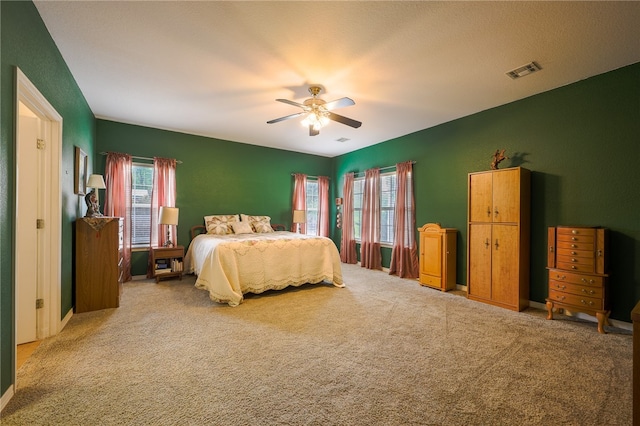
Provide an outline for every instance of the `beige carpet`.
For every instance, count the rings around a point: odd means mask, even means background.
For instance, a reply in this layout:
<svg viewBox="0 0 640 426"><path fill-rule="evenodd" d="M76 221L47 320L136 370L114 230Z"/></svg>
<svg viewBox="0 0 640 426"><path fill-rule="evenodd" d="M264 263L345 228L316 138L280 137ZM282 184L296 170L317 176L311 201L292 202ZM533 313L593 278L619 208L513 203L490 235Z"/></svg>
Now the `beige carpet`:
<svg viewBox="0 0 640 426"><path fill-rule="evenodd" d="M595 324L566 318L547 322L544 311L532 310L516 313L419 286L414 282L344 264L345 289L319 285L248 296L241 306L233 308L209 301L207 292L193 288L193 276L180 281L138 281L125 284L121 308L74 315L60 335L44 341L18 372L18 392L2 412L1 425L415 425L631 425L632 335L627 331L609 327L606 336L597 333Z"/></svg>

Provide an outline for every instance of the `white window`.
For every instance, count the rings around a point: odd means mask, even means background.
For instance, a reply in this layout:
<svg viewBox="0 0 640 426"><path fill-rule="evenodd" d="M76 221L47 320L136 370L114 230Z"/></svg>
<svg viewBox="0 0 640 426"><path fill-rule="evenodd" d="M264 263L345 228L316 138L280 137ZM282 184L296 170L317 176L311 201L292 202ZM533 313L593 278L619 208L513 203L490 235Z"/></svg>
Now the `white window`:
<svg viewBox="0 0 640 426"><path fill-rule="evenodd" d="M132 163L132 195L131 211L132 247L147 247L150 245L151 217L151 200L153 185L153 164Z"/></svg>
<svg viewBox="0 0 640 426"><path fill-rule="evenodd" d="M380 175L380 243L383 245L393 245L395 233L395 212L396 190L396 172L385 173ZM354 205L353 217L355 240L360 242L361 238L362 213L364 186L364 177L354 178L353 189Z"/></svg>
<svg viewBox="0 0 640 426"><path fill-rule="evenodd" d="M319 185L317 180L307 180L306 183L306 235L318 235L319 197Z"/></svg>
<svg viewBox="0 0 640 426"><path fill-rule="evenodd" d="M359 242L361 239L362 213L363 200L364 184L364 177L360 178L355 178L353 184L353 198L354 205L353 220L355 240Z"/></svg>
<svg viewBox="0 0 640 426"><path fill-rule="evenodd" d="M391 173L381 174L380 179L380 208L381 212L380 225L380 234L381 244L386 244L393 245L395 232L395 213L396 191L396 172Z"/></svg>

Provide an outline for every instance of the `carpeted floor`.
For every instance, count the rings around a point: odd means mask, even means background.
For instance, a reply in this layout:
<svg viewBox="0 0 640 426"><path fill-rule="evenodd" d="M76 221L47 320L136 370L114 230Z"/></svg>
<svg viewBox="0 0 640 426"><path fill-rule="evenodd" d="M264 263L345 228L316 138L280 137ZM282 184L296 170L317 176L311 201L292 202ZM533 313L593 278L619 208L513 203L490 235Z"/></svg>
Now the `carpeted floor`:
<svg viewBox="0 0 640 426"><path fill-rule="evenodd" d="M517 425L630 425L632 416L632 335L627 331L609 327L606 335L597 334L596 324L566 317L548 322L543 311L532 310L516 313L419 286L416 281L402 279L350 265L343 265L346 288L318 285L248 296L241 306L233 308L209 301L207 292L194 288L192 275L180 281L136 281L125 284L120 308L74 315L60 335L43 341L29 360L18 371L18 391L2 412L1 425Z"/></svg>

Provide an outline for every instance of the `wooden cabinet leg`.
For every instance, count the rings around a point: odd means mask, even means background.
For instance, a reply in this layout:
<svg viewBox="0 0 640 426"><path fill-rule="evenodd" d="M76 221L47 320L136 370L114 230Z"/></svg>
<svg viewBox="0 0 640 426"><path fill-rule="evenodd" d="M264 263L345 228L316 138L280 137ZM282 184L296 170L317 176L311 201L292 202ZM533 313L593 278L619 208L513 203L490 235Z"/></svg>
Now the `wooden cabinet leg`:
<svg viewBox="0 0 640 426"><path fill-rule="evenodd" d="M553 318L553 309L554 303L548 300L547 299L546 306L548 311L547 320L552 320Z"/></svg>
<svg viewBox="0 0 640 426"><path fill-rule="evenodd" d="M609 325L608 316L608 312L596 312L596 316L598 323L598 332L602 334L606 334L606 330L605 332L604 327L605 324Z"/></svg>

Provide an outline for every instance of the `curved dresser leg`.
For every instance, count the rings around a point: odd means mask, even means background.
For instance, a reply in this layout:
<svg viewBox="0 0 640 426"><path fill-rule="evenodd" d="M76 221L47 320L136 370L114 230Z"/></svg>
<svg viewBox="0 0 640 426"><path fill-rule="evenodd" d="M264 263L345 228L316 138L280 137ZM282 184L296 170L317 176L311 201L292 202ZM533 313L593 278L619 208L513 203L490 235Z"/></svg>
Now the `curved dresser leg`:
<svg viewBox="0 0 640 426"><path fill-rule="evenodd" d="M552 320L553 318L553 307L554 305L552 301L547 300L546 305L548 313L547 318L547 320Z"/></svg>

